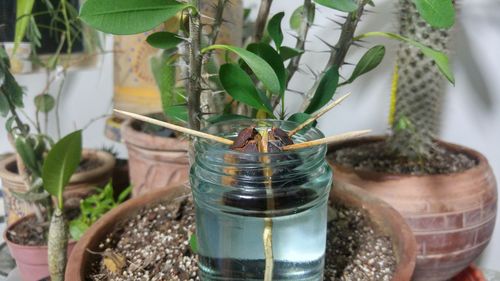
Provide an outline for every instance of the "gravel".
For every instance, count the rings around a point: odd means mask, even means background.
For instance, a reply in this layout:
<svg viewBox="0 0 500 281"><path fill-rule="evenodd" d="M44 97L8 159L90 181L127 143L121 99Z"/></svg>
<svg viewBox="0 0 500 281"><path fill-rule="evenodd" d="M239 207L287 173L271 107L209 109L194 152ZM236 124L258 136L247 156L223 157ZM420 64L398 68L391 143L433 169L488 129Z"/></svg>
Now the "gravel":
<svg viewBox="0 0 500 281"><path fill-rule="evenodd" d="M195 229L193 201L189 198L174 204L160 204L151 208L144 209L109 236L100 246L100 252L95 253L103 257L97 266L98 270L90 275L89 280L141 281L145 280L192 281L200 280L197 274L197 257L192 252L188 242L191 235ZM335 205L332 212L333 218L328 225L328 236L326 257L325 280L330 281L356 280L377 281L391 280L396 263L390 239L376 234L368 224L362 212L354 209L349 209Z"/></svg>

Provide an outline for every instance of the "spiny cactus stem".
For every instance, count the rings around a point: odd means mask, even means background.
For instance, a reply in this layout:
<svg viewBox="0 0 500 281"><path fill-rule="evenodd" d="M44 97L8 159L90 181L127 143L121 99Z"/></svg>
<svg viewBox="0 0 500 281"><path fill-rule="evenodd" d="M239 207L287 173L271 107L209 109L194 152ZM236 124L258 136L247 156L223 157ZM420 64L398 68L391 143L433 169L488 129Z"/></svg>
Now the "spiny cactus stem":
<svg viewBox="0 0 500 281"><path fill-rule="evenodd" d="M253 42L260 42L262 38L267 21L272 3L272 0L262 0L259 9L255 24L255 32L253 38Z"/></svg>
<svg viewBox="0 0 500 281"><path fill-rule="evenodd" d="M326 66L324 70L320 76L316 80L313 86L307 93L301 109L303 111L307 108L325 72L333 65L342 66L348 51L353 42L353 38L358 24L363 13L365 5L370 1L368 0L358 0L358 9L352 12L348 13L345 22L341 26L341 33L336 45L331 48L330 57Z"/></svg>
<svg viewBox="0 0 500 281"><path fill-rule="evenodd" d="M210 37L209 38L209 46L215 44L219 35L221 26L224 21L223 17L223 13L226 5L231 1L229 0L218 0L218 2L215 7L215 16L214 21L211 25L212 29L212 33ZM202 63L207 63L210 58L213 52L214 51L209 51L204 54L202 59Z"/></svg>
<svg viewBox="0 0 500 281"><path fill-rule="evenodd" d="M295 48L299 50L304 50L306 40L308 32L312 24L311 20L313 16L314 12L314 6L311 0L304 0L302 18L300 27L297 35L297 39L296 43ZM292 58L287 68L288 75L286 85L287 87L293 76L298 69L299 64L302 55L299 55L293 58Z"/></svg>
<svg viewBox="0 0 500 281"><path fill-rule="evenodd" d="M188 109L190 118L189 119L189 127L196 130L200 129L200 119L201 115L200 112L201 80L202 61L201 48L201 32L200 15L197 11L189 10L189 33L188 56L189 65L188 72L188 76L189 78L187 87L188 93ZM199 0L191 0L191 4L200 11Z"/></svg>

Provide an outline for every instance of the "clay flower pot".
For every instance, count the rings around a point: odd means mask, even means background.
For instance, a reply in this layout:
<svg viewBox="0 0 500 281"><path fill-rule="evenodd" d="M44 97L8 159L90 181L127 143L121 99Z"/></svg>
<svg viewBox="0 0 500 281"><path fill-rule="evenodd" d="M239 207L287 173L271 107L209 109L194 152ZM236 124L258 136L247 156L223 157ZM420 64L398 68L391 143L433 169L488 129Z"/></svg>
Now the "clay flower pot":
<svg viewBox="0 0 500 281"><path fill-rule="evenodd" d="M37 281L49 277L48 262L48 246L32 246L16 244L10 240L7 234L10 231L25 220L33 217L35 215L30 215L19 220L10 225L3 234L3 239L5 240L11 254L15 260L23 281ZM69 257L77 241L70 240L68 243L68 255Z"/></svg>
<svg viewBox="0 0 500 281"><path fill-rule="evenodd" d="M359 171L334 163L330 160L336 179L341 182L349 183L359 186L387 202L402 214L412 229L417 241L417 263L413 280L448 280L468 266L483 250L487 245L491 237L495 223L497 204L497 194L495 178L486 158L476 151L457 145L441 142L443 146L452 151L463 152L477 160L477 166L462 172L439 175L426 175L420 176L388 174L366 171ZM339 143L329 147L329 155L340 149L383 140L383 138L376 138L371 137Z"/></svg>
<svg viewBox="0 0 500 281"><path fill-rule="evenodd" d="M140 121L127 120L123 125L121 134L128 150L130 175L131 183L133 187L132 196L134 197L155 189L163 189L175 183L179 183L187 181L189 172L189 163L187 154L189 142L175 138L158 136L145 133L139 130L140 126Z"/></svg>
<svg viewBox="0 0 500 281"><path fill-rule="evenodd" d="M69 207L78 207L80 199L85 197L94 192L95 186L103 186L108 182L111 176L115 162L114 158L111 154L99 150L85 149L82 153L82 158L87 159L98 159L101 164L94 168L76 173L72 176L69 184L64 191L65 205ZM13 156L0 161L0 177L2 181L3 191L5 200L7 216L7 224L10 224L22 217L32 213L32 207L28 204L11 195L11 191L22 193L28 191L24 183L21 175L19 175L16 162L16 156Z"/></svg>
<svg viewBox="0 0 500 281"><path fill-rule="evenodd" d="M369 216L375 230L392 238L396 256L397 264L393 281L406 281L410 279L415 263L415 257L416 243L409 227L398 213L387 204L364 191L351 185L335 184L330 195L333 200L341 201L345 206L363 209ZM155 191L127 201L103 216L91 227L77 243L69 259L65 275L66 280L79 281L85 280L98 256L90 253L86 250L99 251L99 244L122 222L133 216L142 208L153 205L158 202L166 202L191 193L189 188L177 185L169 188Z"/></svg>
<svg viewBox="0 0 500 281"><path fill-rule="evenodd" d="M471 265L468 267L453 278L451 281L486 281L486 279L484 275L481 271L480 269L473 265Z"/></svg>

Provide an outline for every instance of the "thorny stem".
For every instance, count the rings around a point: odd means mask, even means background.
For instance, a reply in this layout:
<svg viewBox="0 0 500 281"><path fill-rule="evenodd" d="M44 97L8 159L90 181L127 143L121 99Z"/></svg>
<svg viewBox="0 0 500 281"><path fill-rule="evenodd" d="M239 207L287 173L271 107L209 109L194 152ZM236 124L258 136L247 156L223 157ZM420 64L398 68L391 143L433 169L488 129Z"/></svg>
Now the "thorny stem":
<svg viewBox="0 0 500 281"><path fill-rule="evenodd" d="M272 0L262 0L259 9L255 24L255 30L253 38L253 42L260 42L263 36L264 31L267 21L268 15L269 17L270 8L272 4Z"/></svg>
<svg viewBox="0 0 500 281"><path fill-rule="evenodd" d="M197 11L191 9L189 12L189 33L188 56L189 60L188 79L187 92L188 90L188 101L189 123L189 127L192 129L199 130L201 126L200 125L201 111L200 107L201 101L200 102L201 90L201 74L202 56L200 52L201 48L201 31L200 16L198 12L200 7L199 0L192 0L191 2L194 7L196 7Z"/></svg>
<svg viewBox="0 0 500 281"><path fill-rule="evenodd" d="M350 47L355 40L353 38L358 24L364 11L364 7L370 0L358 0L358 9L352 12L348 13L345 22L341 26L341 33L339 39L336 44L332 49L329 59L324 71L322 73L316 80L315 84L313 86L306 94L304 102L302 106L302 110L306 109L310 102L320 81L327 69L334 65L341 67L344 63L345 58Z"/></svg>

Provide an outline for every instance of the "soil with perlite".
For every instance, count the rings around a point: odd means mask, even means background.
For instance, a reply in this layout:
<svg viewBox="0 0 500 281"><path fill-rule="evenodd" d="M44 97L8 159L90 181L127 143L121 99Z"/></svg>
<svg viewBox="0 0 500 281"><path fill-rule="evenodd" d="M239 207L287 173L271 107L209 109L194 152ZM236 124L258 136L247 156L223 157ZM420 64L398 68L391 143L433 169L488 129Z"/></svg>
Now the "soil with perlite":
<svg viewBox="0 0 500 281"><path fill-rule="evenodd" d="M91 253L100 257L92 267L94 271L87 276L87 280L113 280L117 281L134 280L148 280L191 281L200 280L197 273L197 256L191 249L189 242L191 236L195 230L194 207L190 197L177 202L166 204L161 203L151 207L142 209L135 216L124 222L99 245L99 251ZM363 211L344 207L339 205L333 205L329 215L325 276L325 280L332 281L362 280L371 281L385 281L391 280L396 264L391 240L387 237L379 234L371 227Z"/></svg>

